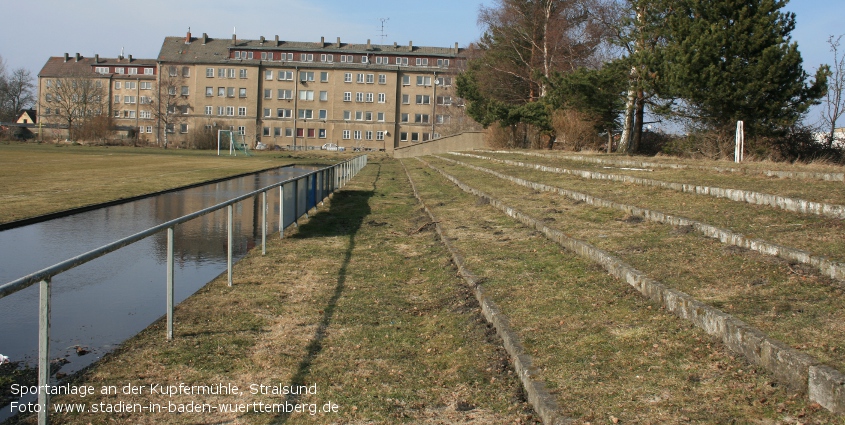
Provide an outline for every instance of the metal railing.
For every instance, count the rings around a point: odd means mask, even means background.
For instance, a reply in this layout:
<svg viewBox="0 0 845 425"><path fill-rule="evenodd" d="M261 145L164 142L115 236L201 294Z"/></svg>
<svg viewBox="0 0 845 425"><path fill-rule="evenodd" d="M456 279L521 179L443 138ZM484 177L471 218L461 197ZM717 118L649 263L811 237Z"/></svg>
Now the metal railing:
<svg viewBox="0 0 845 425"><path fill-rule="evenodd" d="M367 155L362 155L341 163L276 183L193 213L174 219L103 246L0 286L0 299L39 283L38 383L40 390L38 394L38 423L44 425L49 422L49 393L43 390L49 384L50 372L49 354L51 287L51 281L54 276L163 231L167 231L167 261L166 268L167 292L166 315L168 340L173 338L174 282L174 230L176 226L223 208L227 208L227 277L229 287L233 284L232 266L233 262L233 206L240 202L261 195L262 255L266 254L267 224L267 192L278 187L280 196L279 207L279 236L284 236L285 184L293 184L293 220L290 224L296 226L297 220L328 197L332 193L343 186L367 164ZM299 205L299 184L305 184L305 205Z"/></svg>

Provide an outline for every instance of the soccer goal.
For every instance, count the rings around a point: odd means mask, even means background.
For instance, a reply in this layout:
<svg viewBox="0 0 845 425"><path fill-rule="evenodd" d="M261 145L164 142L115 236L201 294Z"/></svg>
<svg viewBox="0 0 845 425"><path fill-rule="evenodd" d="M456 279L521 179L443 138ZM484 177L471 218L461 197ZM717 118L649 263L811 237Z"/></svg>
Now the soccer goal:
<svg viewBox="0 0 845 425"><path fill-rule="evenodd" d="M245 141L244 135L239 132L231 130L218 130L217 142L217 154L220 155L221 147L225 148L228 145L229 156L237 156L238 150L246 156L251 156L248 145Z"/></svg>

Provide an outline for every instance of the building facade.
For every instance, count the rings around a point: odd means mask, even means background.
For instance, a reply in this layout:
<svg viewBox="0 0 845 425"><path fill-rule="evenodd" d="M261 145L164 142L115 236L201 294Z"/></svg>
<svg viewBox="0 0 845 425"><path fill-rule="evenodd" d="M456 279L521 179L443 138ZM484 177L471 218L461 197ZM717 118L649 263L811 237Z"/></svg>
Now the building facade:
<svg viewBox="0 0 845 425"><path fill-rule="evenodd" d="M133 134L137 132L140 138L154 141L155 127L154 99L157 88L158 63L153 59L135 59L131 56L114 58L84 57L78 54L71 56L66 53L63 57L50 57L38 75L38 91L39 119L42 124L67 125L69 121L78 121L94 118L110 118L98 120L108 127L120 129Z"/></svg>
<svg viewBox="0 0 845 425"><path fill-rule="evenodd" d="M257 143L300 149L314 148L330 142L350 149L391 151L396 148L439 137L441 131L449 127L458 108L455 92L455 75L466 64L458 45L449 48L397 45L354 44L337 42L300 42L275 39L242 40L234 36L227 38L193 37L189 31L186 37L165 37L157 59L114 58L51 57L39 74L39 109L46 123L67 124L67 116L101 113L111 118L111 125L124 129L134 129L140 139L158 143L166 136L170 143L191 145L199 134L215 138L219 130L230 130L241 135L252 147ZM56 85L81 85L82 78L93 82L88 94L60 95ZM69 96L77 99L90 97L90 105L74 111L66 104Z"/></svg>
<svg viewBox="0 0 845 425"><path fill-rule="evenodd" d="M261 38L257 40L213 39L204 34L196 39L189 33L184 37L169 37L164 40L158 59L161 69L161 80L170 76L189 107L181 109L185 116L174 137L184 137L201 127L206 130L233 130L243 135L246 141L294 148L307 148L332 143L349 148L390 151L398 147L439 137L438 126L450 124L455 98L454 76L463 64L459 47L447 48L400 45L349 44L340 42L296 42Z"/></svg>

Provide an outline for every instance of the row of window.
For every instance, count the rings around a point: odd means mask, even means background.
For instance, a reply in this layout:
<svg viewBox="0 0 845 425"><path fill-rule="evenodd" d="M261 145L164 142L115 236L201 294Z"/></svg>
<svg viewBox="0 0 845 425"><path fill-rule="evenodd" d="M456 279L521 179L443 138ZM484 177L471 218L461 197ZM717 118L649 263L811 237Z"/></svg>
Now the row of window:
<svg viewBox="0 0 845 425"><path fill-rule="evenodd" d="M363 84L374 84L376 80L375 74L371 74L357 73L356 77L355 82ZM344 73L344 83L353 83L353 73ZM387 74L378 74L378 84L387 84Z"/></svg>
<svg viewBox="0 0 845 425"><path fill-rule="evenodd" d="M88 98L89 103L98 103L102 100L100 95L90 95L86 96L84 95L80 97L80 95L75 93L71 95L71 102L75 103L80 101L80 99ZM49 93L45 95L45 102L51 102L55 99L58 102L62 102L62 95L58 94L53 95Z"/></svg>
<svg viewBox="0 0 845 425"><path fill-rule="evenodd" d="M373 103L375 98L375 94L370 92L368 93L361 92L357 92L355 95L355 102L362 103ZM343 97L343 102L352 102L352 92L344 92ZM386 103L386 93L378 93L377 95L378 103Z"/></svg>
<svg viewBox="0 0 845 425"><path fill-rule="evenodd" d="M114 118L123 118L136 119L136 110L119 110L115 109L113 113ZM152 119L152 115L151 111L138 111L137 117L141 119Z"/></svg>
<svg viewBox="0 0 845 425"><path fill-rule="evenodd" d="M430 139L430 133L418 133L414 132L412 133L404 132L400 132L400 141L409 141L409 135L411 142L418 142L422 141L422 142L426 141ZM434 138L439 137L439 134L435 133Z"/></svg>
<svg viewBox="0 0 845 425"><path fill-rule="evenodd" d="M237 111L237 116L247 116L247 108L245 107L223 106L216 106L217 116L235 116L235 112ZM205 106L205 115L214 115L214 106Z"/></svg>
<svg viewBox="0 0 845 425"><path fill-rule="evenodd" d="M416 76L416 86L431 86L432 80L432 76ZM438 86L447 87L452 85L452 77L440 76L435 79L435 81ZM402 86L411 86L411 75L402 75Z"/></svg>
<svg viewBox="0 0 845 425"><path fill-rule="evenodd" d="M55 84L55 87L60 88L62 85L62 79L53 80L47 79L46 82L46 88L52 88ZM71 79L70 81L72 88L77 89L78 82L82 82L84 86L91 84L90 80L83 80ZM94 86L97 88L102 88L102 81L98 79L93 81Z"/></svg>
<svg viewBox="0 0 845 425"><path fill-rule="evenodd" d="M239 78L244 79L248 78L248 69L242 68L237 70L234 68L219 68L216 73L217 77L223 79L230 79ZM210 68L206 68L206 78L215 78L215 68ZM189 75L182 75L186 77Z"/></svg>
<svg viewBox="0 0 845 425"><path fill-rule="evenodd" d="M217 87L217 97L224 97L235 98L235 87ZM207 86L205 89L205 97L214 97L214 87ZM238 88L237 90L239 98L247 98L247 88ZM183 85L182 90L182 94L186 96L188 95L188 87Z"/></svg>
<svg viewBox="0 0 845 425"><path fill-rule="evenodd" d="M113 67L114 70L113 73L118 74L139 75L137 74L150 75L154 75L154 68L150 67ZM112 73L112 67L104 66L106 67L95 67L95 72L103 75Z"/></svg>
<svg viewBox="0 0 845 425"><path fill-rule="evenodd" d="M136 96L127 95L125 96L118 95L114 95L113 99L115 104L121 103L122 98L122 103L127 104L136 104ZM147 96L138 96L137 99L139 104L152 104L152 98Z"/></svg>
<svg viewBox="0 0 845 425"><path fill-rule="evenodd" d="M139 86L141 90L152 90L152 81L141 81L138 86L135 81L128 81L122 82L117 80L114 84L114 89L119 90L122 88L129 90L133 90Z"/></svg>
<svg viewBox="0 0 845 425"><path fill-rule="evenodd" d="M376 56L372 62L371 60L369 55L339 55L339 61L342 63L359 63L366 64L371 62L380 65L388 65L392 64L402 66L409 66L409 57L395 57L391 63L390 57L382 56ZM295 53L277 52L261 52L259 56L261 60L278 61L294 61L295 59L300 62L314 62L316 56L312 53L300 53L295 56ZM430 62L428 58L415 58L415 66L426 67L431 63L440 68L448 68L450 64L450 59L434 59ZM231 54L234 59L250 60L254 60L256 56L254 51L236 51ZM334 63L335 54L319 54L320 62L327 63Z"/></svg>
<svg viewBox="0 0 845 425"><path fill-rule="evenodd" d="M274 136L275 137L293 137L294 133L296 133L296 137L305 138L317 138L324 139L327 137L327 133L326 129L298 128L294 131L294 128L288 127L263 127L262 135L266 137Z"/></svg>
<svg viewBox="0 0 845 425"><path fill-rule="evenodd" d="M375 140L380 141L384 141L385 131L375 131L347 130L342 130L342 139L347 140L373 140L373 136L375 133Z"/></svg>

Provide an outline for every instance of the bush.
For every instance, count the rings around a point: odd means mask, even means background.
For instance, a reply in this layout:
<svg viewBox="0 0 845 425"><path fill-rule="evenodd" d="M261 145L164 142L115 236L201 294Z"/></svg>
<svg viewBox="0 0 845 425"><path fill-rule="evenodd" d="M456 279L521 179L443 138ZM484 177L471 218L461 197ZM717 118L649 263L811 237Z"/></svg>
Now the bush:
<svg viewBox="0 0 845 425"><path fill-rule="evenodd" d="M563 109L554 111L552 118L552 126L556 133L556 144L555 148L574 151L580 151L585 148L595 150L599 150L606 141L599 136L596 131L596 121L588 117L588 115L573 109Z"/></svg>
<svg viewBox="0 0 845 425"><path fill-rule="evenodd" d="M487 143L491 148L504 149L515 149L526 148L541 149L546 147L547 143L545 143L539 131L533 126L527 124L519 123L512 126L503 127L495 123L486 129L485 138Z"/></svg>
<svg viewBox="0 0 845 425"><path fill-rule="evenodd" d="M802 126L794 126L786 131L782 136L769 138L760 140L760 149L768 154L768 158L772 160L793 162L797 161L810 162L822 160L841 164L845 162L845 151L818 142L812 129Z"/></svg>
<svg viewBox="0 0 845 425"><path fill-rule="evenodd" d="M191 148L205 150L212 149L216 149L217 145L217 133L215 128L203 126L197 131L193 131L189 136L187 145Z"/></svg>

